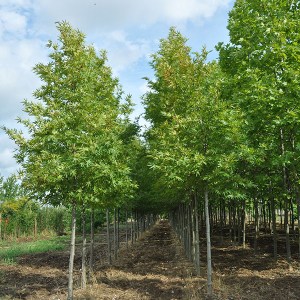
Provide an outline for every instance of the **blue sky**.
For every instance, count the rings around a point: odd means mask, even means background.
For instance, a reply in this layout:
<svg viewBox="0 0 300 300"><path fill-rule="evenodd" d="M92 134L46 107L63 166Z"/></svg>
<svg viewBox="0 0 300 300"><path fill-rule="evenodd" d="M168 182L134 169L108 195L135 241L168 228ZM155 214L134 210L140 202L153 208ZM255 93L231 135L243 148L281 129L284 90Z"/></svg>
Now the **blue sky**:
<svg viewBox="0 0 300 300"><path fill-rule="evenodd" d="M217 58L217 54L214 50L214 46L220 41L227 42L229 38L226 29L228 14L233 5L234 0L84 0L0 0L0 125L12 128L17 128L16 118L23 115L21 103L23 99L32 99L32 92L41 84L31 69L36 63L48 61L48 50L45 46L48 40L56 40L57 36L55 22L65 20L85 33L87 38L87 43L92 44L99 49L105 49L108 53L109 64L120 81L126 94L132 94L135 105L134 117L143 113L140 98L147 88L145 81L141 78L146 76L151 78L153 74L149 64L150 55L157 51L160 39L166 37L171 26L175 26L187 39L193 51L200 51L204 45L211 51L210 59ZM13 158L14 143L0 130L0 174L5 177L15 172L18 168Z"/></svg>

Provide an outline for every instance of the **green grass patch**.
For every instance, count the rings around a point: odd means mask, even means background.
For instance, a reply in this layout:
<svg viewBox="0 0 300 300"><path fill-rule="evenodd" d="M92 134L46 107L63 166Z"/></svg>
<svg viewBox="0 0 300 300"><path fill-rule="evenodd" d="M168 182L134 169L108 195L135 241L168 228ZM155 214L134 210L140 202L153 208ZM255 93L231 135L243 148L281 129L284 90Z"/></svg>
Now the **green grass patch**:
<svg viewBox="0 0 300 300"><path fill-rule="evenodd" d="M0 262L6 264L12 264L16 263L16 258L20 256L28 254L41 253L51 251L57 251L64 250L68 246L69 238L65 236L63 237L56 237L48 239L39 240L28 242L0 242Z"/></svg>

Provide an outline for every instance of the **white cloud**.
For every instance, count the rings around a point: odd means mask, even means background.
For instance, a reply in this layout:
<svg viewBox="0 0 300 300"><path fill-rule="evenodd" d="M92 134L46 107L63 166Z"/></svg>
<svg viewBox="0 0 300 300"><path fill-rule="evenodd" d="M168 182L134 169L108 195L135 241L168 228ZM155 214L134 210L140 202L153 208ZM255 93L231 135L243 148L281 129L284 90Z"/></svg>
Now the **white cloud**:
<svg viewBox="0 0 300 300"><path fill-rule="evenodd" d="M14 166L15 164L15 159L13 157L13 152L8 148L4 148L0 153L0 168L3 169L9 168Z"/></svg>
<svg viewBox="0 0 300 300"><path fill-rule="evenodd" d="M146 94L146 93L151 91L151 89L149 87L147 82L146 81L141 85L139 86L139 90L142 95Z"/></svg>
<svg viewBox="0 0 300 300"><path fill-rule="evenodd" d="M67 20L73 24L77 24L84 31L93 31L103 32L109 30L119 30L128 27L139 26L137 27L149 26L157 22L166 22L170 25L176 25L180 22L185 22L191 19L200 18L208 18L212 16L218 8L227 6L230 0L133 0L85 0L72 0L56 1L54 5L53 0L35 0L37 16L40 12L47 11L47 16L40 19L39 24L40 28L51 25L56 21Z"/></svg>
<svg viewBox="0 0 300 300"><path fill-rule="evenodd" d="M14 118L21 112L21 101L25 98L31 98L31 94L38 85L39 81L35 74L33 74L32 69L35 64L40 61L45 60L45 49L40 41L36 40L10 40L12 41L0 44L0 70L1 68L0 77L0 106L1 104L0 116L0 120Z"/></svg>
<svg viewBox="0 0 300 300"><path fill-rule="evenodd" d="M108 56L109 64L112 68L115 74L118 75L122 71L140 59L146 57L146 56L150 50L150 45L148 41L144 40L137 40L133 41L129 39L124 31L114 31L104 36L106 41L102 43L105 49L109 49Z"/></svg>
<svg viewBox="0 0 300 300"><path fill-rule="evenodd" d="M0 34L3 35L6 33L10 34L17 35L17 36L25 34L26 28L27 20L25 16L13 11L0 10Z"/></svg>
<svg viewBox="0 0 300 300"><path fill-rule="evenodd" d="M175 22L198 18L207 18L211 17L216 11L220 7L228 5L229 1L225 0L184 0L186 1L178 0L169 0L161 2L165 4L164 10L161 14L166 14L169 20Z"/></svg>
<svg viewBox="0 0 300 300"><path fill-rule="evenodd" d="M4 176L6 177L17 170L17 166L14 157L13 158L14 152L14 143L5 136L4 133L0 133L0 143L1 147L0 152L0 176Z"/></svg>

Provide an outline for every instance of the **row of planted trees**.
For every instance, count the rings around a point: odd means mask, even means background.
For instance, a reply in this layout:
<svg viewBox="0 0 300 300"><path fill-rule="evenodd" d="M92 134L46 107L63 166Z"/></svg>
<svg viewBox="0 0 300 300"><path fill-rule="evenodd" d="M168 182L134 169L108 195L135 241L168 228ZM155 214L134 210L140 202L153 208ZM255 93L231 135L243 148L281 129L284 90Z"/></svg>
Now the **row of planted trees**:
<svg viewBox="0 0 300 300"><path fill-rule="evenodd" d="M154 79L147 79L149 92L144 95L145 117L151 124L146 133L148 159L153 179L153 192L170 210L172 223L186 247L188 257L197 256L199 239L198 226L199 214L205 213L207 249L208 283L208 293L212 293L211 280L210 225L216 219L221 232L227 221L230 223L232 238L245 244L246 236L246 222L250 217L255 230L254 245L256 250L259 233L259 225L262 219L269 224L273 239L274 258L277 258L278 217L285 229L286 257L290 264L292 256L290 241L291 237L290 230L298 225L298 240L300 253L299 217L300 213L299 178L299 128L300 112L299 67L300 63L299 40L300 5L298 1L247 1L237 0L229 16L228 26L231 43L225 45L221 43L216 47L219 52L219 61L207 62L207 53L205 49L198 53L192 52L185 38L172 27L167 39L162 39L158 51L152 57L151 65L154 71ZM198 269L199 258L194 258Z"/></svg>
<svg viewBox="0 0 300 300"><path fill-rule="evenodd" d="M58 43L49 42L48 46L51 50L49 64L37 64L34 70L44 84L33 94L38 101L24 101L24 111L29 115L29 119L19 119L26 129L26 133L4 128L18 146L16 157L22 167L21 172L22 182L30 198L54 205L62 204L72 210L72 236L70 258L68 299L73 299L73 267L75 248L76 210L82 211L82 224L85 229L86 211L126 208L145 213L170 212L170 219L184 244L189 257L195 261L196 269L200 273L199 227L205 221L207 246L208 292L212 293L211 271L210 224L217 224L221 233L229 223L233 240L241 240L245 245L246 223L252 217L257 240L261 215L270 224L274 242L274 256L277 256L277 226L276 212L284 211L283 225L285 230L287 259L291 262L290 233L290 221L295 222L291 215L291 208L298 220L298 232L300 203L299 184L299 125L300 115L299 70L300 56L298 47L300 14L299 2L274 0L266 2L237 0L229 17L230 44L216 46L220 56L218 61L207 62L207 51L193 52L182 35L172 27L166 39L162 39L158 51L152 55L151 67L154 71L154 79L146 78L149 90L143 97L146 119L151 123L142 140L137 137L138 127L129 120L131 109L130 97L124 97L117 79L113 78L111 70L106 64L105 52L96 53L92 46L86 46L83 33L72 29L67 22L58 23L59 37ZM83 249L86 248L85 230L83 230Z"/></svg>
<svg viewBox="0 0 300 300"><path fill-rule="evenodd" d="M94 217L94 210L118 209L126 206L127 209L132 207L131 201L136 185L132 177L130 168L133 155L137 150L139 144L136 140L137 127L128 120L132 109L130 97L124 97L117 79L112 76L111 68L107 66L107 61L105 52L96 53L94 47L85 45L85 37L83 33L74 29L66 22L62 22L57 25L59 36L57 43L51 41L46 45L50 48L49 63L35 65L34 70L43 83L34 93L35 101L24 100L24 111L29 115L28 119L18 119L27 132L3 128L15 142L18 148L15 157L21 166L20 177L28 198L52 205L62 205L71 210L71 243L69 267L68 299L73 299L73 278L77 211L81 214L83 247L82 260L82 288L86 286L86 264L87 250L86 227L87 211L91 212Z"/></svg>

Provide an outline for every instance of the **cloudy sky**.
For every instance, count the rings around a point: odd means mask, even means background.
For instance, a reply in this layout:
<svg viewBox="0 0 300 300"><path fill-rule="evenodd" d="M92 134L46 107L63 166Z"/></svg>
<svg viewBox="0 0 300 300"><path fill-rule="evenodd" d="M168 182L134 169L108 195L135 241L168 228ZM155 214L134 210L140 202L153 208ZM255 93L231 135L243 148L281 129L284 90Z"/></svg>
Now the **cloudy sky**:
<svg viewBox="0 0 300 300"><path fill-rule="evenodd" d="M189 39L188 43L194 51L200 51L204 45L211 51L210 60L218 57L213 47L220 41L228 41L228 34L226 28L228 13L233 5L234 0L66 0L0 0L0 126L5 126L11 128L17 128L16 118L22 115L22 99L32 99L32 92L41 84L32 71L33 66L39 62L47 62L48 49L44 46L48 40L56 40L57 34L55 22L65 20L85 33L89 44L93 44L97 48L107 50L110 65L115 75L119 77L121 85L127 94L131 93L136 104L135 116L142 114L143 110L139 99L146 89L146 85L142 77L152 77L152 71L149 65L149 56L158 49L159 40L167 36L170 26L175 26L183 35ZM13 157L14 143L0 130L0 174L5 177L17 171L17 167Z"/></svg>

